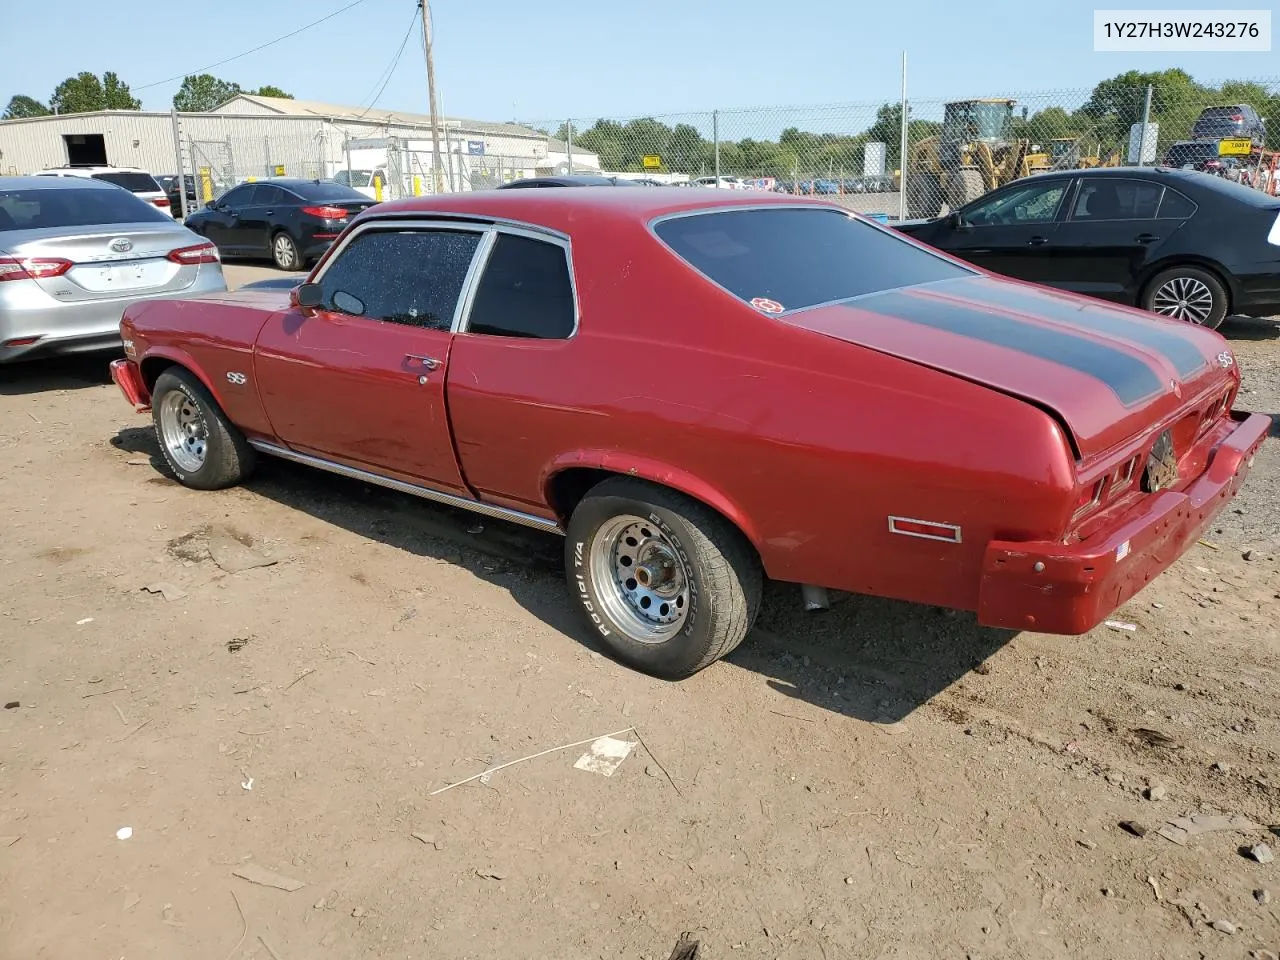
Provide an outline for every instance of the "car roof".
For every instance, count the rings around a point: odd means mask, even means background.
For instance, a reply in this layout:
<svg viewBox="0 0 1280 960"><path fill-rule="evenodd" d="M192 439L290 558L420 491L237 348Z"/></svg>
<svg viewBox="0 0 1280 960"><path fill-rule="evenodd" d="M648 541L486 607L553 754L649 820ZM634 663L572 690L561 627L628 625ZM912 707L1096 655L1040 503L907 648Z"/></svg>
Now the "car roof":
<svg viewBox="0 0 1280 960"><path fill-rule="evenodd" d="M1202 197L1206 192L1257 207L1272 209L1277 203L1277 198L1263 192L1234 182L1230 180L1197 171L1163 166L1137 167L1138 166L1060 171L1035 175L1035 179L1051 179L1080 178L1084 180L1117 178L1122 179L1139 176L1166 184L1188 192L1197 193Z"/></svg>
<svg viewBox="0 0 1280 960"><path fill-rule="evenodd" d="M750 191L666 190L500 190L494 189L383 202L361 215L361 220L410 215L439 215L490 220L508 220L538 225L568 234L585 225L589 227L592 219L630 222L645 224L656 218L676 214L780 206L822 208L839 212L849 212L833 203L813 199Z"/></svg>
<svg viewBox="0 0 1280 960"><path fill-rule="evenodd" d="M104 165L76 165L72 166L54 167L38 171L38 175L48 175L53 174L77 176L79 175L90 176L95 173L136 173L149 174L149 171L139 168Z"/></svg>
<svg viewBox="0 0 1280 960"><path fill-rule="evenodd" d="M565 176L551 176L522 178L503 185L500 189L509 189L518 184L522 186L534 184L542 184L562 186L616 186L616 178L596 175L567 175Z"/></svg>
<svg viewBox="0 0 1280 960"><path fill-rule="evenodd" d="M118 190L122 188L106 181L97 180L86 177L76 177L40 176L33 175L29 176L8 176L0 177L0 189L81 189Z"/></svg>

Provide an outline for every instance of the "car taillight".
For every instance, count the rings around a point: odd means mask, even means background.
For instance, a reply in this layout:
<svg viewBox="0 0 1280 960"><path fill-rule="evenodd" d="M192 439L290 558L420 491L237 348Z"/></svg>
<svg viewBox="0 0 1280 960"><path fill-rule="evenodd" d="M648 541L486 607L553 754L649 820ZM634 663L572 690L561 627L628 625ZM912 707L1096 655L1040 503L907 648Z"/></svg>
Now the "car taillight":
<svg viewBox="0 0 1280 960"><path fill-rule="evenodd" d="M65 274L74 265L70 260L51 258L0 258L0 282L13 280L53 278Z"/></svg>
<svg viewBox="0 0 1280 960"><path fill-rule="evenodd" d="M1231 115L1230 119L1234 122L1242 122L1244 119L1243 115L1235 114L1237 115Z"/></svg>
<svg viewBox="0 0 1280 960"><path fill-rule="evenodd" d="M1107 478L1103 477L1080 492L1073 518L1078 519L1099 505L1101 501L1103 489Z"/></svg>
<svg viewBox="0 0 1280 960"><path fill-rule="evenodd" d="M157 207L168 208L170 207L170 201L166 198L157 198L152 201Z"/></svg>
<svg viewBox="0 0 1280 960"><path fill-rule="evenodd" d="M329 220L344 219L349 216L349 211L343 208L328 206L307 206L300 209L303 213L320 218Z"/></svg>
<svg viewBox="0 0 1280 960"><path fill-rule="evenodd" d="M215 245L211 243L204 243L193 246L175 249L168 253L166 259L179 264L189 265L219 262L219 254Z"/></svg>

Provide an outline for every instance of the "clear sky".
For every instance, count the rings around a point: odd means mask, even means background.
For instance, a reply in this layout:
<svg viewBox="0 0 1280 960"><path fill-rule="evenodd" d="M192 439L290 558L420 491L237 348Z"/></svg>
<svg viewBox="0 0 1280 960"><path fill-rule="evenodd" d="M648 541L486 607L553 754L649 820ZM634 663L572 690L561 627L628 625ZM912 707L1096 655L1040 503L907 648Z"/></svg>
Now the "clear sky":
<svg viewBox="0 0 1280 960"><path fill-rule="evenodd" d="M900 54L907 50L912 98L1013 95L1082 88L1127 69L1151 70L1180 65L1199 80L1280 77L1280 53L1103 54L1092 51L1092 2L1007 0L958 3L953 0L731 0L678 4L585 0L572 4L526 0L433 0L438 86L446 114L488 120L539 120L676 113L687 110L834 103L877 103L898 98ZM83 70L117 72L150 109L168 109L180 81L152 84L238 54L337 10L352 0L215 0L206 4L103 6L100 0L60 0L53 6L8 0L0 29L0 105L17 92L46 101L59 80ZM309 31L209 71L247 87L273 83L304 99L369 106L415 14L414 0L363 0L357 5ZM380 108L427 112L427 98L420 38L414 33L376 104ZM1218 7L1222 3L1162 1L1163 8ZM1114 7L1155 6L1134 0Z"/></svg>

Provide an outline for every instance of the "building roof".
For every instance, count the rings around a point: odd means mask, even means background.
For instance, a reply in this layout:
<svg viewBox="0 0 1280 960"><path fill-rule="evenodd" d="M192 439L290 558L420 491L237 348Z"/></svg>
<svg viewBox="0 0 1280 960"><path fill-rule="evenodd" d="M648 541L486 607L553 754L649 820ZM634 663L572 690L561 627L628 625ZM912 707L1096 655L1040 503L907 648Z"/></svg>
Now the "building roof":
<svg viewBox="0 0 1280 960"><path fill-rule="evenodd" d="M354 107L313 101L240 94L215 109L213 113L235 113L237 104L246 102L277 114L295 116L309 116L347 122L366 122L372 124L401 124L430 127L430 116L413 112ZM527 126L511 123L499 123L451 117L440 117L441 123L457 124L463 130L509 136L543 138L544 135Z"/></svg>

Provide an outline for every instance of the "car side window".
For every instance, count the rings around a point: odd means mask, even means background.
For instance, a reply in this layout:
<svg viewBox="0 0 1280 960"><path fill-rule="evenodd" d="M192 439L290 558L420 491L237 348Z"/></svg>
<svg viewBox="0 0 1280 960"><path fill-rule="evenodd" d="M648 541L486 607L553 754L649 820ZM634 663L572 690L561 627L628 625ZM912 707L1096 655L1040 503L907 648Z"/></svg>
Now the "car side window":
<svg viewBox="0 0 1280 960"><path fill-rule="evenodd" d="M469 332L494 336L541 339L565 339L572 335L575 323L574 297L565 249L559 244L514 234L499 233L477 288L467 327Z"/></svg>
<svg viewBox="0 0 1280 960"><path fill-rule="evenodd" d="M218 205L233 207L241 207L248 204L253 186L252 184L245 184L236 187L224 194L218 200Z"/></svg>
<svg viewBox="0 0 1280 960"><path fill-rule="evenodd" d="M1164 186L1150 181L1108 178L1098 178L1083 181L1072 212L1071 219L1077 221L1141 220L1156 218Z"/></svg>
<svg viewBox="0 0 1280 960"><path fill-rule="evenodd" d="M1197 209L1196 204L1184 195L1171 188L1166 188L1158 212L1158 219L1185 219L1193 215Z"/></svg>
<svg viewBox="0 0 1280 960"><path fill-rule="evenodd" d="M286 200L286 194L280 188L270 185L260 184L256 186L253 196L253 205L272 205L283 204Z"/></svg>
<svg viewBox="0 0 1280 960"><path fill-rule="evenodd" d="M376 230L358 234L341 252L318 280L322 293L322 310L436 330L449 330L481 234L473 231L432 230Z"/></svg>
<svg viewBox="0 0 1280 960"><path fill-rule="evenodd" d="M992 197L975 202L962 211L964 222L972 226L1033 224L1052 222L1070 185L1071 180L1055 180L1037 183L1032 182L1016 187Z"/></svg>

